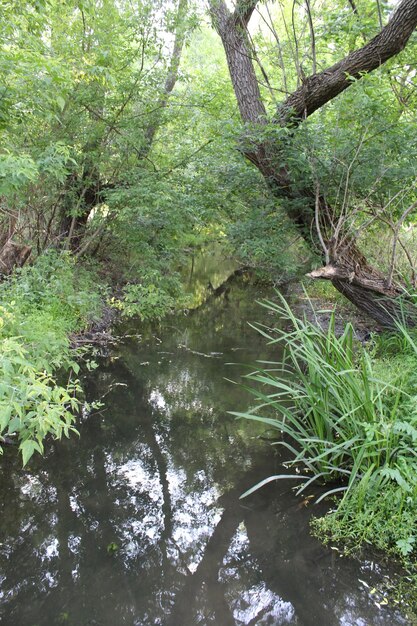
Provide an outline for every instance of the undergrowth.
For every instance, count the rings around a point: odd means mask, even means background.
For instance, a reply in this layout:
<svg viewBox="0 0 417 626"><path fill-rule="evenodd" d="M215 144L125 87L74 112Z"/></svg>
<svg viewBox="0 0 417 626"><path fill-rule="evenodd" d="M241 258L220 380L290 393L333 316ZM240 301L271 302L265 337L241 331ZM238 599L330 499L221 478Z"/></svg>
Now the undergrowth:
<svg viewBox="0 0 417 626"><path fill-rule="evenodd" d="M77 354L70 346L69 335L86 327L91 321L100 316L102 302L100 287L91 273L78 266L69 254L59 254L53 251L40 256L34 265L15 271L13 275L0 284L0 365L2 373L0 384L0 443L5 438L18 441L24 465L36 451L42 454L44 438L49 434L58 439L74 430L75 414L80 405L79 394L81 390L77 374L80 368L76 360Z"/></svg>

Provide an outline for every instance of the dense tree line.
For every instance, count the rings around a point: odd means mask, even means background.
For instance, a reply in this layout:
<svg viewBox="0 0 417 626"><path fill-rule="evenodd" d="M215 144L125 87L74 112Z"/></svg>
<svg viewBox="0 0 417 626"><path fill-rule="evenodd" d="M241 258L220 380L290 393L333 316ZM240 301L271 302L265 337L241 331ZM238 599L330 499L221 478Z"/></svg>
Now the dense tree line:
<svg viewBox="0 0 417 626"><path fill-rule="evenodd" d="M121 246L132 248L132 232L148 250L166 246L173 231L180 230L188 238L218 222L231 225L241 252L259 262L260 240L269 241L260 263L276 268L272 258L281 259L288 240L263 231L254 241L251 232L267 212L271 228L292 232L293 225L325 264L312 276L330 279L339 290L385 325L398 308L393 302L415 278L415 258L403 230L413 222L414 200L414 66L416 2L404 0L395 8L386 3L371 4L259 2L242 0L229 9L224 1L212 0L208 6L183 0L178 2L59 2L45 1L5 3L2 30L0 121L3 147L0 164L2 209L0 259L5 273L51 246L72 250L78 257ZM383 263L373 263L366 246L377 230L392 241ZM155 196L169 194L172 209L151 210ZM240 122L226 77L226 61L240 116ZM266 180L267 190L247 164L254 163ZM225 57L210 29L208 17L220 35ZM248 160L239 162L236 147ZM257 216L253 205L262 205ZM304 254L296 247L294 257Z"/></svg>

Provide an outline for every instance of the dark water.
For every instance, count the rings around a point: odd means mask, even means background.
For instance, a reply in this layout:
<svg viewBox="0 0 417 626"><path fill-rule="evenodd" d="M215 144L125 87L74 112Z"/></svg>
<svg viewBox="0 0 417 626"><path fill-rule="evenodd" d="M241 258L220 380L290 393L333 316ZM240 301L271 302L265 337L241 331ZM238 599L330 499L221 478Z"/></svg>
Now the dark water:
<svg viewBox="0 0 417 626"><path fill-rule="evenodd" d="M105 396L105 409L86 418L80 426L81 438L52 444L45 459L38 459L24 472L11 449L1 460L0 499L1 526L0 547L0 617L2 626L162 625L185 626L195 624L223 626L242 625L396 625L408 623L389 608L378 608L369 590L383 581L383 574L372 560L360 563L340 558L334 550L324 548L308 534L308 523L313 507L305 505L292 494L290 481L277 483L242 501L238 496L256 481L278 471L278 459L253 425L235 420L226 411L244 409L250 401L243 389L226 381L225 377L237 378L243 367L225 363L249 363L261 358L279 358L248 325L246 321L268 317L254 302L260 291L240 282L192 314L169 318L158 331L147 330L141 338L131 338L113 352L87 380L90 398Z"/></svg>

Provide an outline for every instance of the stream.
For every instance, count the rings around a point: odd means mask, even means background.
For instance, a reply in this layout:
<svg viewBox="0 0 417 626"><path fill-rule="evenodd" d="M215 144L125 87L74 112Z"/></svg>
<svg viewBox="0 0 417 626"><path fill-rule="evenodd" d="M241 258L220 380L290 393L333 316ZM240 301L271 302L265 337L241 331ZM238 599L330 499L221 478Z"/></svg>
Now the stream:
<svg viewBox="0 0 417 626"><path fill-rule="evenodd" d="M212 293L205 304L191 313L170 316L158 328L129 323L121 329L132 334L100 360L98 369L87 374L84 382L89 399L103 398L104 406L82 420L79 436L49 444L45 458L36 457L24 471L14 449L7 449L1 459L0 496L0 621L3 626L120 626L263 625L342 626L401 625L409 623L394 608L378 606L378 595L370 591L383 583L387 572L373 559L349 560L309 535L310 516L327 510L294 496L291 480L272 483L244 500L238 497L256 482L280 470L278 455L262 435L264 429L257 424L235 419L227 411L246 409L251 401L247 391L225 379L239 380L246 367L259 359L281 359L276 346L270 347L248 324L248 320L274 324L268 312L254 302L263 296L274 297L271 289L262 290L241 277L229 282L222 294ZM190 273L190 282L199 291L206 289L208 267ZM209 278L215 290L230 273L231 267Z"/></svg>

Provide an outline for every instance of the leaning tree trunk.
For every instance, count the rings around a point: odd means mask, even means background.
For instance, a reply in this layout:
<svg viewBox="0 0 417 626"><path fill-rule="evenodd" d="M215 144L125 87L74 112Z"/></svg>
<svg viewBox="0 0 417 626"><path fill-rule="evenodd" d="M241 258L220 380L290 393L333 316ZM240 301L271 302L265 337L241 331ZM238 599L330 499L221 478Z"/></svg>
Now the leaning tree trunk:
<svg viewBox="0 0 417 626"><path fill-rule="evenodd" d="M405 290L399 285L392 284L388 285L386 277L374 267L368 264L364 256L355 245L351 244L342 255L330 258L328 263L323 267L313 271L308 274L311 278L330 280L336 289L341 293L358 308L366 313L384 327L394 329L398 322L403 323L408 326L414 326L417 322L417 316L416 309L407 298Z"/></svg>
<svg viewBox="0 0 417 626"><path fill-rule="evenodd" d="M292 128L349 87L353 77L359 79L365 74L376 69L403 49L417 24L417 0L402 0L386 26L367 44L324 71L304 79L302 85L277 107L276 113L270 122ZM342 249L327 251L324 267L309 274L313 277L330 280L337 289L359 308L367 313L385 327L393 327L398 319L410 324L416 324L416 314L410 304L405 304L405 290L399 285L391 285L380 271L370 265L353 242L344 243ZM268 123L265 107L262 101L252 60L253 56L247 30L248 23L259 0L237 0L234 12L230 12L224 0L209 0L212 21L222 40L237 101L243 122L255 128L264 126ZM282 163L282 145L277 141L259 141L248 146L243 136L242 143L244 154L260 171L276 195L293 200L299 193L291 185L291 172L288 166ZM312 231L315 215L315 195L312 189L307 189L303 194L311 210L302 211L291 209L289 216L306 238ZM326 247L326 242L321 240L322 247Z"/></svg>

